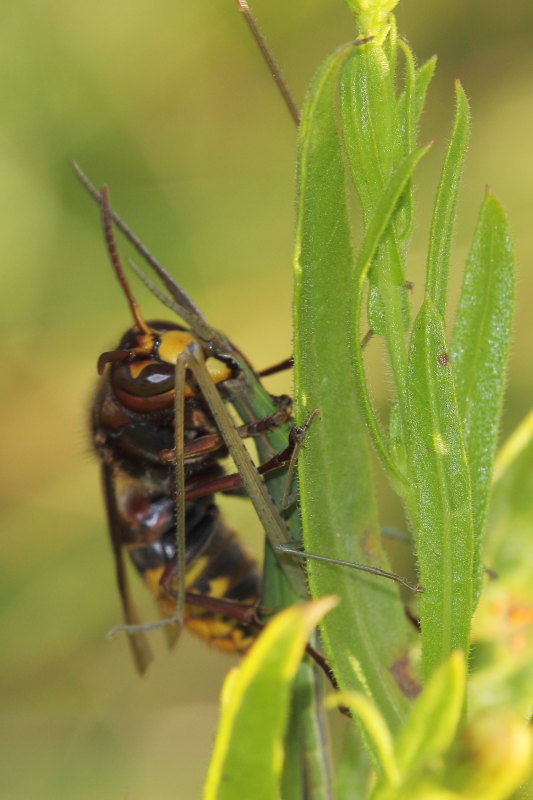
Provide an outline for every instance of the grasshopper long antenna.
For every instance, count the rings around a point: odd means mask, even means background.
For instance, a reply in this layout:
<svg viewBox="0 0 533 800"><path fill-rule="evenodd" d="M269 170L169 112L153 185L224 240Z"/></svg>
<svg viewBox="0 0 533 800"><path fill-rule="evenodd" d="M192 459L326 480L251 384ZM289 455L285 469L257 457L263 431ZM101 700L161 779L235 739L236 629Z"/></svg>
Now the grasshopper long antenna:
<svg viewBox="0 0 533 800"><path fill-rule="evenodd" d="M183 313L183 308L176 303L173 299L166 294L152 281L138 264L132 259L128 257L128 264L136 275L145 285L152 295L157 298L160 302L179 316Z"/></svg>
<svg viewBox="0 0 533 800"><path fill-rule="evenodd" d="M284 102L297 128L300 123L300 114L298 108L279 67L257 23L246 0L236 0L237 5L244 18L247 25L268 68L276 84Z"/></svg>
<svg viewBox="0 0 533 800"><path fill-rule="evenodd" d="M181 288L125 222L111 207L110 216L115 224L134 248L162 281L171 296L175 301L180 310L179 314L182 318L203 341L210 341L216 337L216 333L207 323L203 315L185 291ZM81 184L87 192L100 207L101 204L101 194L76 162L72 160L72 166L77 177Z"/></svg>

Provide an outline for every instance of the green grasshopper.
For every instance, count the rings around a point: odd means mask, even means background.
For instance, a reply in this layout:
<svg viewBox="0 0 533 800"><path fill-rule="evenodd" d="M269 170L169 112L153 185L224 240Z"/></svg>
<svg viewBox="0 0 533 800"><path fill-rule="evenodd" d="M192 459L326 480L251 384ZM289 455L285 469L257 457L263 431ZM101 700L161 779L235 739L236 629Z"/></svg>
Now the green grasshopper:
<svg viewBox="0 0 533 800"><path fill-rule="evenodd" d="M126 623L110 631L111 636L122 630L128 635L136 665L142 674L152 658L146 632L164 626L172 645L183 624L226 651L244 652L264 624L265 613L307 598L306 583L300 561L276 548L299 537L299 521L294 513L283 519L270 493L281 497L283 478L270 481L268 490L242 442L242 436L255 436L266 469L285 465L294 431L287 426L288 414L265 390L241 353L219 332L210 327L194 304L110 207L106 189L99 193L75 164L76 173L91 196L101 205L105 238L112 264L130 307L135 324L116 349L99 356L99 372L105 371L92 413L94 443L102 464L102 475L118 584ZM266 563L273 576L259 603L256 567L213 511L212 494L242 487L246 490L267 533ZM125 276L111 228L114 221L166 286L163 294L139 268L134 268L155 295L191 327L189 333L171 323L144 322ZM141 624L129 590L123 552L127 550L146 585L153 591L163 616L160 622ZM147 442L137 447L135 430L145 430L152 425L155 434L173 431L174 448L168 453ZM312 698L317 677L310 665L301 665L302 681L309 686L308 699L294 719L316 714ZM237 468L236 475L211 475L217 454L228 450ZM211 361L228 365L229 373L217 387L207 365ZM136 385L144 373L160 373L159 383L137 390ZM175 338L190 342L173 359L165 355ZM311 644L308 652L334 682L325 660ZM294 736L292 762L302 763L301 739ZM320 760L321 748L314 745L315 763L327 782L326 763ZM225 407L229 401L244 421L239 430ZM162 375L173 375L169 391L158 391ZM225 580L230 592L218 596L214 586ZM153 417L156 402L159 414L173 417L171 431L164 417ZM207 532L208 538L198 552L194 542ZM191 440L198 422L193 421L202 416L198 437ZM174 486L167 481L173 464ZM138 508L133 518L128 511L129 506ZM246 586L248 594L243 596L239 586ZM139 529L140 514L147 522ZM213 430L205 434L206 420ZM300 721L298 727L315 728ZM200 578L190 578L201 568ZM196 389L190 397L191 380ZM176 518L168 512L174 505Z"/></svg>

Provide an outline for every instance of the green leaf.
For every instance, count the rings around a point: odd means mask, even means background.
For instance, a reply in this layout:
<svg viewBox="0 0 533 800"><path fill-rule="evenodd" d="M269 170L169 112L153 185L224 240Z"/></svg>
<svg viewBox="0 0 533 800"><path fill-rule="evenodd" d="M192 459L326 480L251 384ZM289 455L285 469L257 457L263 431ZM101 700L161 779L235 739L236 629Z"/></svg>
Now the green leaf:
<svg viewBox="0 0 533 800"><path fill-rule="evenodd" d="M326 785L331 780L327 743L320 727L322 710L316 706L322 696L320 683L321 678L310 664L301 662L295 682L295 690L291 707L288 729L284 744L285 754L282 782L284 800L301 800L301 784L307 780L312 782L313 788L308 800L321 800L328 797L330 792ZM283 567L282 561L291 559L293 568L304 574L304 565L296 562L291 556L274 551L267 537L265 541L265 554L263 564L262 603L264 608L281 609L301 599L291 584ZM231 400L243 420L261 419L278 410L271 397L245 363L241 362L246 384L245 391L239 383L239 390L231 394ZM289 442L290 425L284 425L276 428L264 437L256 438L255 442L261 463L267 461L274 452L282 452ZM285 471L275 471L266 476L268 491L279 508L286 486L287 476ZM295 507L283 515L292 540L302 541L299 510Z"/></svg>
<svg viewBox="0 0 533 800"><path fill-rule="evenodd" d="M355 322L359 323L366 279L376 251L385 231L390 223L397 204L420 159L425 155L429 147L419 149L408 156L393 174L378 203L373 217L368 224L356 261L356 273L357 279L353 286L353 297L349 303L354 310ZM399 488L405 484L405 478L392 458L389 449L379 425L376 413L373 407L366 378L363 357L360 347L356 347L353 354L357 390L371 437L377 452L392 482ZM398 410L398 418L402 414ZM404 336L400 330L399 335Z"/></svg>
<svg viewBox="0 0 533 800"><path fill-rule="evenodd" d="M405 727L401 732L395 744L395 753L398 765L404 777L416 772L431 759L446 752L454 740L463 709L466 686L466 663L462 651L455 651L448 659L435 670L414 705Z"/></svg>
<svg viewBox="0 0 533 800"><path fill-rule="evenodd" d="M414 149L416 145L416 83L418 74L413 53L406 43L400 39L398 43L399 47L403 53L405 62L405 77L404 81L405 85L397 101L398 115L400 122L400 133L398 141L402 149L402 156Z"/></svg>
<svg viewBox="0 0 533 800"><path fill-rule="evenodd" d="M399 126L399 133L396 144L399 155L394 159L398 161L416 148L417 134L415 116L415 97L416 69L414 55L405 42L400 39L397 46L402 50L405 62L405 69L404 88L397 102ZM410 181L401 199L396 215L396 228L399 241L404 244L410 234L413 222L413 187Z"/></svg>
<svg viewBox="0 0 533 800"><path fill-rule="evenodd" d="M360 199L365 222L371 218L383 190L398 160L397 143L400 127L393 84L391 79L389 63L382 47L374 41L363 45L353 47L344 62L340 79L340 93L344 141L350 165L353 182Z"/></svg>
<svg viewBox="0 0 533 800"><path fill-rule="evenodd" d="M528 635L532 620L531 597L531 577L533 573L533 549L531 545L533 510L533 410L524 419L503 445L496 459L483 562L497 573L497 580L486 581L474 621L475 639L485 656L483 663L472 675L472 705L489 695L495 702L502 702L526 719L531 713L531 687L533 683L533 637Z"/></svg>
<svg viewBox="0 0 533 800"><path fill-rule="evenodd" d="M385 721L374 704L365 696L356 692L339 692L326 698L326 707L344 706L348 708L354 718L359 719L367 735L367 740L371 742L371 748L378 774L387 785L396 786L400 780L400 772L395 758L393 740Z"/></svg>
<svg viewBox="0 0 533 800"><path fill-rule="evenodd" d="M280 613L269 623L239 667L230 672L223 687L222 700L222 714L204 791L204 800L241 800L246 797L252 797L256 800L278 800L280 796L280 783L283 761L283 738L288 716L291 684L300 663L308 637L322 616L335 605L335 598L326 597L313 602L290 607Z"/></svg>
<svg viewBox="0 0 533 800"><path fill-rule="evenodd" d="M431 228L427 263L426 292L432 299L442 319L446 319L447 288L452 237L455 220L458 193L470 131L468 102L460 83L457 81L455 86L456 92L456 104L454 125L444 162L436 198Z"/></svg>
<svg viewBox="0 0 533 800"><path fill-rule="evenodd" d="M391 14L388 20L389 26L386 38L383 43L384 52L389 65L391 80L394 86L396 79L397 58L398 44L398 33L396 20L393 14Z"/></svg>
<svg viewBox="0 0 533 800"><path fill-rule="evenodd" d="M527 776L531 767L533 747L531 732L520 717L504 709L489 708L477 714L465 725L461 726L466 686L466 665L463 653L457 651L436 669L414 705L405 726L392 746L390 735L376 709L363 698L352 693L343 693L336 700L349 706L353 714L362 718L380 753L380 770L371 800L459 800L464 797L473 800L506 800Z"/></svg>
<svg viewBox="0 0 533 800"><path fill-rule="evenodd" d="M436 58L429 59L417 70L413 53L403 40L399 39L398 44L404 55L405 63L405 85L398 99L398 117L400 121L401 131L398 140L399 155L403 157L416 148L419 121L424 106L428 86L433 76L436 63ZM398 213L397 231L400 242L404 243L411 233L413 222L414 196L413 187L411 182L406 189Z"/></svg>
<svg viewBox="0 0 533 800"><path fill-rule="evenodd" d="M415 78L414 99L414 115L415 125L419 124L420 119L425 103L428 86L432 79L435 71L437 60L436 55L429 59L417 70Z"/></svg>
<svg viewBox="0 0 533 800"><path fill-rule="evenodd" d="M331 56L317 75L309 93L302 117L298 167L297 237L295 255L295 300L294 311L295 397L298 422L302 422L315 408L321 413L310 428L298 462L300 481L301 507L305 546L310 553L388 568L381 546L371 479L371 468L353 371L354 358L360 347L354 320L354 308L350 292L355 276L346 201L344 163L337 130L338 73L352 47ZM308 565L309 584L314 597L334 591L341 599L340 607L328 615L321 628L326 655L342 688L361 688L373 698L393 731L400 727L407 704L405 695L416 690L407 659L405 619L396 586L336 565L313 562ZM372 225L374 247L387 223L387 216ZM394 204L405 183L406 175L402 172L399 188L387 195L387 202ZM372 248L362 252L372 258Z"/></svg>
<svg viewBox="0 0 533 800"><path fill-rule="evenodd" d="M343 132L354 186L360 198L367 238L370 226L380 222L380 206L388 183L401 167L397 162L404 149L398 139L401 126L388 62L382 49L375 41L355 49L343 68L341 86L341 97ZM398 231L406 233L406 221L403 217L404 204L398 196L394 211L378 241L370 262L363 262L364 278L368 277L368 307L370 328L385 338L393 379L399 403L400 428L405 436L409 424L407 390L407 356L404 333L409 323L409 318L404 273L404 260L399 243ZM365 413L375 445L396 487L401 486L403 479L391 457L389 447L385 442L372 409L361 356L356 356L356 375ZM356 325L360 326L360 302L365 287L358 274L355 301Z"/></svg>
<svg viewBox="0 0 533 800"><path fill-rule="evenodd" d="M353 184L360 199L365 227L372 218L382 193L399 161L399 134L401 129L389 63L383 48L377 42L373 41L353 49L343 66L340 85L343 131L343 140L350 165ZM388 320L391 310L399 310L402 317L402 329L407 328L409 323L403 288L405 281L403 264L394 224L393 224L374 255L375 262L369 274L369 326L376 334L387 335L389 331ZM389 303L388 293L390 289L399 296Z"/></svg>
<svg viewBox="0 0 533 800"><path fill-rule="evenodd" d="M494 481L489 521L489 531L487 547L487 555L489 562L507 583L512 582L511 588L516 589L520 586L525 594L524 600L530 591L530 581L533 570L533 550L531 546L531 521L533 517L533 411L531 411L505 442L497 456L494 468Z"/></svg>
<svg viewBox="0 0 533 800"><path fill-rule="evenodd" d="M408 438L408 455L413 496L408 503L414 524L420 579L424 589L421 601L422 649L422 667L425 678L457 648L468 654L472 603L473 527L471 505L470 477L452 373L448 361L443 322L430 297L426 297L414 325L409 360L409 405L411 422Z"/></svg>
<svg viewBox="0 0 533 800"><path fill-rule="evenodd" d="M448 795L440 793L439 781L442 761L454 741L461 718L466 687L466 668L464 655L457 651L434 672L423 691L414 704L405 726L394 743L393 752L389 751L387 737L380 733L382 757L387 759L388 769L382 769L372 796L373 800L433 800ZM372 722L374 716L366 711L366 718ZM358 709L354 707L354 713L361 713Z"/></svg>
<svg viewBox="0 0 533 800"><path fill-rule="evenodd" d="M466 450L470 466L475 537L474 573L476 577L475 595L479 595L482 571L481 558L482 535L486 516L492 467L498 436L512 324L514 289L514 256L508 224L500 205L491 192L487 191L479 216L466 266L461 296L456 316L451 348L451 355L460 415L464 426Z"/></svg>

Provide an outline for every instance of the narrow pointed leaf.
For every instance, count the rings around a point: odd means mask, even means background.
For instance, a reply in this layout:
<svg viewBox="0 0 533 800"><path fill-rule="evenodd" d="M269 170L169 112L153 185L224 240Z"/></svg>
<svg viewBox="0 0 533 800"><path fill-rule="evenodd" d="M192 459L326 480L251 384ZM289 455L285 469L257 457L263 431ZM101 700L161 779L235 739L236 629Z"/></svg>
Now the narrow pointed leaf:
<svg viewBox="0 0 533 800"><path fill-rule="evenodd" d="M399 784L400 774L394 752L393 739L385 721L374 704L363 695L356 692L340 692L334 695L329 696L326 700L327 707L343 706L347 707L355 718L359 719L367 735L367 741L371 741L371 751L377 772L386 784L393 786Z"/></svg>
<svg viewBox="0 0 533 800"><path fill-rule="evenodd" d="M471 472L474 525L477 544L475 554L476 594L479 593L482 569L480 560L481 542L486 515L493 461L497 443L511 333L514 292L514 264L513 251L508 224L500 205L491 192L487 191L479 216L471 249L467 260L462 290L453 333L451 352L459 409L465 432L465 443Z"/></svg>
<svg viewBox="0 0 533 800"><path fill-rule="evenodd" d="M414 503L409 505L413 516L419 567L419 577L424 590L421 600L422 649L422 667L425 678L457 648L468 654L470 623L472 608L473 525L472 520L470 478L453 378L448 359L443 323L431 299L427 296L415 322L410 352L409 371L410 412L411 422L408 440L409 461Z"/></svg>
<svg viewBox="0 0 533 800"><path fill-rule="evenodd" d="M466 663L462 651L455 651L433 674L415 703L406 724L395 744L395 753L398 764L404 778L420 769L426 763L436 756L443 755L452 743L461 718L466 688Z"/></svg>
<svg viewBox="0 0 533 800"><path fill-rule="evenodd" d="M398 100L398 115L400 122L402 134L399 138L399 151L403 157L416 148L419 122L424 107L428 87L435 71L436 61L435 57L428 60L417 70L414 56L407 44L401 38L398 45L403 52L405 60L405 85ZM402 208L401 212L404 219L398 227L398 234L403 242L410 233L412 228L413 206L413 187L409 185L405 193L405 209Z"/></svg>
<svg viewBox="0 0 533 800"><path fill-rule="evenodd" d="M441 798L451 800L456 794L440 793L439 780L442 761L455 739L463 708L466 685L466 668L464 655L457 651L432 674L420 697L416 700L405 726L395 741L393 754L386 754L395 766L394 780L391 780L391 769L385 777L382 772L371 796L373 800L434 800Z"/></svg>
<svg viewBox="0 0 533 800"><path fill-rule="evenodd" d="M289 727L284 742L285 757L282 780L283 800L301 800L300 785L312 774L313 792L308 800L320 800L328 798L330 793L328 786L331 779L328 748L324 742L321 724L323 712L318 706L321 696L321 677L309 664L301 662L295 682L297 689L291 705ZM280 609L297 602L301 599L289 581L281 563L283 559L292 558L274 551L267 536L263 566L262 604L265 608ZM245 389L240 382L231 395L232 402L242 419L262 419L277 410L272 398L245 363L241 362L245 380ZM267 461L274 452L283 452L289 441L290 425L284 425L276 428L264 437L256 438L255 442L261 464ZM286 486L287 477L285 471L276 471L267 476L267 489L279 508ZM294 506L288 514L283 515L292 540L301 541L302 537L299 510ZM304 565L293 562L293 566L304 574Z"/></svg>
<svg viewBox="0 0 533 800"><path fill-rule="evenodd" d="M366 230L357 258L357 266L356 273L359 283L359 289L366 278L377 248L387 228L391 222L397 202L421 158L428 152L430 144L418 149L407 156L393 173L382 191Z"/></svg>
<svg viewBox="0 0 533 800"><path fill-rule="evenodd" d="M446 318L447 287L450 264L450 255L453 231L455 221L458 192L463 170L470 129L468 101L460 83L456 81L456 109L453 129L444 162L434 208L427 264L426 292L432 299L441 317Z"/></svg>
<svg viewBox="0 0 533 800"><path fill-rule="evenodd" d="M428 86L432 79L435 71L437 60L435 55L429 59L416 71L414 96L415 104L415 125L418 125L425 103Z"/></svg>
<svg viewBox="0 0 533 800"><path fill-rule="evenodd" d="M290 607L276 616L265 629L240 666L231 672L223 687L221 719L205 787L204 800L241 800L247 796L257 800L277 800L280 796L280 784L283 762L283 739L289 711L291 685L301 660L308 637L320 619L335 603L334 597L326 597L313 602Z"/></svg>
<svg viewBox="0 0 533 800"><path fill-rule="evenodd" d="M399 46L403 53L405 64L405 69L404 86L397 103L401 134L398 138L401 149L402 156L414 149L416 140L416 86L417 72L413 53L404 41L400 40Z"/></svg>
<svg viewBox="0 0 533 800"><path fill-rule="evenodd" d="M531 577L533 573L533 549L531 542L533 511L533 410L524 419L503 445L495 461L494 475L487 529L486 543L483 553L483 563L495 571L499 579L486 582L483 591L483 601L476 616L478 638L494 642L493 665L475 677L486 684L497 682L501 696L505 697L506 704L525 719L531 715L531 687L533 683L533 637L527 634L532 622L531 599ZM510 642L520 644L513 647L512 660L502 658L502 653L507 651Z"/></svg>
<svg viewBox="0 0 533 800"><path fill-rule="evenodd" d="M398 47L404 53L405 67L404 87L397 102L400 131L397 141L398 155L395 161L399 161L415 149L417 144L419 122L424 107L428 87L435 71L436 61L434 56L417 69L413 53L405 41L398 39ZM414 195L413 187L411 182L406 188L397 213L397 232L400 242L405 243L411 232L413 221Z"/></svg>
<svg viewBox="0 0 533 800"><path fill-rule="evenodd" d="M528 414L503 445L495 460L493 493L491 503L486 557L490 559L488 563L498 571L506 585L510 585L515 593L518 589L526 602L530 593L530 580L533 573L533 549L531 545L531 521L533 517L533 410Z"/></svg>
<svg viewBox="0 0 533 800"><path fill-rule="evenodd" d="M399 39L398 44L403 53L405 64L404 88L397 102L399 129L396 145L398 153L394 161L399 161L406 155L414 150L416 145L415 95L416 69L414 55L405 42ZM411 182L406 188L396 213L396 229L399 241L403 244L410 234L413 220L413 188Z"/></svg>
<svg viewBox="0 0 533 800"><path fill-rule="evenodd" d="M346 203L344 163L337 130L337 109L338 75L350 47L329 59L314 80L304 109L300 136L297 236L295 256L295 394L298 422L302 422L313 409L321 412L310 427L298 462L305 547L308 552L387 568L381 544L371 480L371 468L353 369L355 354L359 349L351 291L355 276ZM339 566L312 562L308 566L310 588L315 597L335 591L342 603L326 619L321 627L325 651L341 687L363 689L372 696L393 731L400 726L407 704L405 695L416 690L407 662L405 618L396 587ZM381 228L376 224L378 242Z"/></svg>
<svg viewBox="0 0 533 800"><path fill-rule="evenodd" d="M356 273L357 279L354 285L354 293L350 304L354 310L356 325L360 319L365 283L373 259L384 233L392 218L396 205L421 158L427 153L429 147L423 147L409 155L392 175L388 185L381 196L373 217L368 224L356 261ZM369 392L361 347L354 349L354 364L358 395L363 408L365 418L376 450L392 482L400 487L405 483L405 478L394 461L379 425Z"/></svg>
<svg viewBox="0 0 533 800"><path fill-rule="evenodd" d="M382 193L404 152L399 137L401 128L389 63L384 48L377 42L373 41L353 49L343 66L340 85L343 137L354 187L360 199L365 228L373 218ZM391 326L405 330L410 323L404 288L405 277L395 219L375 252L373 268L369 271L368 326L377 334L390 338ZM405 228L405 220L399 219L400 226ZM396 211L400 212L401 203Z"/></svg>
<svg viewBox="0 0 533 800"><path fill-rule="evenodd" d="M381 193L400 157L397 151L398 136L400 127L389 64L383 48L375 42L352 48L343 65L339 86L345 144L355 188L359 196L365 220L372 215Z"/></svg>

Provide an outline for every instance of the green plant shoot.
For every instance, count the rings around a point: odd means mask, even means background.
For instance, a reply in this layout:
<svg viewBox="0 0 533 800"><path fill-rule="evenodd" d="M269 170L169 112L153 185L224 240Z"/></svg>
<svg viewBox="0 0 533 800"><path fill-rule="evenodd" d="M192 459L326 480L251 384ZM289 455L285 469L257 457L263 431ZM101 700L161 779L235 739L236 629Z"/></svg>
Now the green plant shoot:
<svg viewBox="0 0 533 800"><path fill-rule="evenodd" d="M438 188L428 250L425 296L413 324L409 307L408 248L413 213L412 174L424 151L417 144L417 130L435 60L419 66L406 43L398 39L390 3L350 3L360 27L358 39L326 60L310 88L302 116L299 140L297 226L295 257L295 393L298 421L315 407L321 415L309 433L299 464L302 516L306 550L380 566L383 558L370 464L366 447L367 432L392 484L404 503L421 584L422 681L458 648L468 657L471 619L480 591L482 530L485 519L510 336L513 296L512 250L506 220L492 193L485 199L469 257L451 345L446 328L447 280L452 265L451 246L459 188L469 132L468 101L457 83L455 118ZM376 703L391 730L397 730L403 718L403 700L417 691L406 648L407 638L398 594L371 579L315 563L308 565L312 594L336 589L342 603L321 625L325 648L341 687L361 689ZM388 427L378 418L367 379L361 341L368 328L383 341L395 394Z"/></svg>
<svg viewBox="0 0 533 800"><path fill-rule="evenodd" d="M531 764L531 736L514 712L476 710L469 720L466 704L472 617L482 590L482 554L511 332L514 286L513 248L506 218L491 190L485 193L466 266L457 267L452 248L458 200L470 129L469 102L459 82L455 87L455 113L434 202L422 303L412 308L408 250L415 210L413 176L430 145L418 143L418 127L436 62L433 58L419 66L409 46L398 35L392 11L398 0L347 0L357 23L356 39L334 52L316 72L305 101L298 135L294 314L295 406L298 425L316 411L298 460L300 513L305 551L311 554L391 571L383 545L370 446L403 505L415 563L423 589L418 609L421 652L416 651L398 587L374 575L314 559L307 563L309 590L314 598L335 594L340 602L320 621L321 642L341 692L327 702L349 707L367 754L353 760L353 738L340 765L342 796L382 800L481 797L503 800L521 784ZM394 392L387 419L376 410L365 364L379 336ZM279 782L279 767L264 765L264 777L278 787L265 798L330 797L328 790ZM461 268L463 283L453 325L448 330L449 276ZM499 724L508 733L512 751L508 770L501 769L496 732ZM211 775L220 797L238 798L238 793L223 794L223 776L213 763ZM235 754L225 713L225 749ZM276 569L271 559L265 578L276 586ZM509 501L506 492L499 487L497 512ZM262 777L246 791L260 797ZM281 487L273 483L277 504Z"/></svg>

